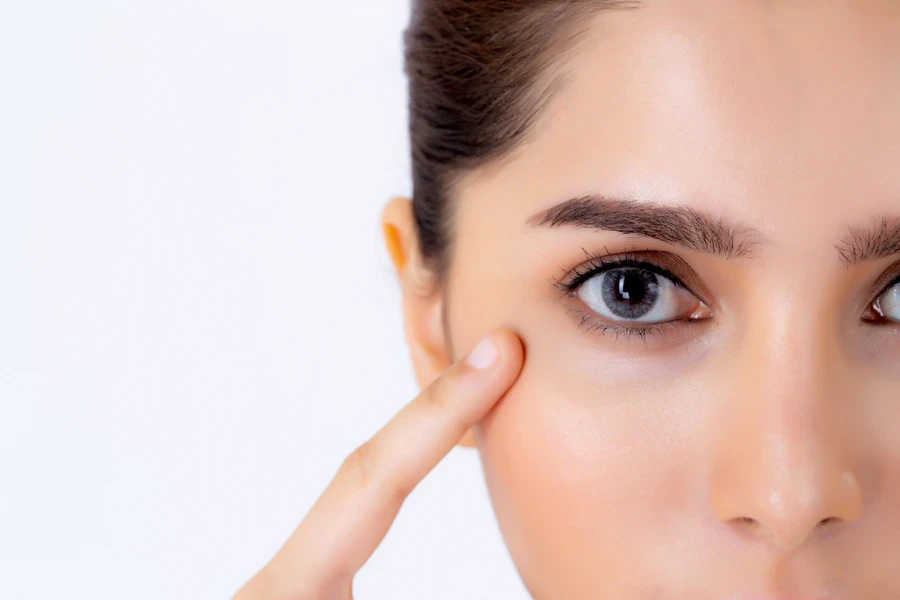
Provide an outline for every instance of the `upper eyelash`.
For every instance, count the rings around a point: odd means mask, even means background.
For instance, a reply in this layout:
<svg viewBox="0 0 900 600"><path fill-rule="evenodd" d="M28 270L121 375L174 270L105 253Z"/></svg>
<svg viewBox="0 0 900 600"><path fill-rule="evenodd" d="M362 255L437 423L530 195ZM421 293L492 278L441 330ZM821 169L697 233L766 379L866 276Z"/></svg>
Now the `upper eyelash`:
<svg viewBox="0 0 900 600"><path fill-rule="evenodd" d="M691 292L690 288L681 281L675 274L634 252L611 253L605 247L606 253L589 252L582 248L587 257L586 262L574 268L563 278L551 278L554 286L566 295L572 295L585 282L601 273L623 267L632 267L647 270L667 278L674 284ZM675 320L644 326L634 326L609 323L597 319L580 310L569 309L578 315L578 328L585 328L586 332L598 331L602 334L612 331L616 334L616 339L625 334L626 338L639 337L646 342L647 337L653 337L667 327L676 326L683 322ZM870 303L870 306L886 292L900 283L900 274L884 286ZM885 321L892 327L900 330L900 323Z"/></svg>
<svg viewBox="0 0 900 600"><path fill-rule="evenodd" d="M633 267L649 271L667 278L675 285L694 293L674 273L635 252L612 253L605 247L605 253L589 252L582 248L587 258L585 262L575 267L566 275L561 278L550 277L554 286L568 296L573 295L576 290L588 280L601 273L623 267ZM647 338L659 335L667 328L677 326L686 322L677 320L640 326L615 324L597 319L578 309L570 309L566 312L575 314L578 321L578 327L584 329L587 333L598 332L601 336L613 331L617 341L621 334L628 338L639 337L646 345ZM900 274L883 287L873 299L870 306L887 291L900 283ZM887 321L888 325L900 333L900 323Z"/></svg>
<svg viewBox="0 0 900 600"><path fill-rule="evenodd" d="M629 266L649 271L667 278L675 285L691 291L679 278L668 270L634 252L612 253L605 247L606 253L591 253L582 248L587 258L585 262L571 270L567 275L559 279L553 278L554 286L567 296L572 295L585 282L603 272L625 266ZM570 308L567 312L576 316L578 328L584 329L586 333L596 332L601 335L615 334L615 341L622 335L627 339L638 338L647 346L649 339L661 335L664 330L681 325L684 321L671 321L641 325L628 325L609 323L591 316L582 310Z"/></svg>
<svg viewBox="0 0 900 600"><path fill-rule="evenodd" d="M877 294L876 299L878 298L886 292L900 283L900 274L883 287L884 288Z"/></svg>
<svg viewBox="0 0 900 600"><path fill-rule="evenodd" d="M615 254L611 253L590 253L582 248L587 256L586 262L576 267L566 276L560 279L554 279L554 286L565 294L569 296L585 282L595 276L606 271L624 267L632 267L649 271L667 278L674 284L685 289L690 290L679 278L670 271L637 254L629 252Z"/></svg>

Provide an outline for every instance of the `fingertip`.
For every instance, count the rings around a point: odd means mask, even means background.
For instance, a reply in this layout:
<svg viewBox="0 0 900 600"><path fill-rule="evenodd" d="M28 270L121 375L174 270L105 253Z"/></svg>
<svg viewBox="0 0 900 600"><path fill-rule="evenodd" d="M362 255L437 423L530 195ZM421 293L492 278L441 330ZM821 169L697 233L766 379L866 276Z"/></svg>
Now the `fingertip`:
<svg viewBox="0 0 900 600"><path fill-rule="evenodd" d="M522 364L524 356L524 347L521 339L516 333L509 329L504 328L496 331L493 335L499 351L500 357L500 361L504 367L508 368L517 372Z"/></svg>
<svg viewBox="0 0 900 600"><path fill-rule="evenodd" d="M462 397L468 398L467 404L474 411L465 418L466 423L471 424L483 417L506 393L518 377L522 367L524 358L524 344L520 337L512 330L500 327L485 334L469 353L464 361L465 366L462 371L460 381Z"/></svg>
<svg viewBox="0 0 900 600"><path fill-rule="evenodd" d="M480 371L484 371L492 368L499 362L500 354L500 349L496 335L488 334L482 338L468 354L465 361L469 366Z"/></svg>
<svg viewBox="0 0 900 600"><path fill-rule="evenodd" d="M493 330L483 336L467 354L462 362L464 366L463 372L471 372L480 373L476 379L483 381L508 382L517 376L522 366L524 358L524 348L522 340L516 333L509 329L503 328Z"/></svg>

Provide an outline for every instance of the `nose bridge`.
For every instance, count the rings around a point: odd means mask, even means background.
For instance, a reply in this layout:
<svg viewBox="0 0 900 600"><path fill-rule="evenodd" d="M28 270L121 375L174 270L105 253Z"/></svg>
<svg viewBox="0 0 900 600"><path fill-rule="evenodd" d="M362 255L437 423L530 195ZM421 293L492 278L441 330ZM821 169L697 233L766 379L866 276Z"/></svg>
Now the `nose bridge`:
<svg viewBox="0 0 900 600"><path fill-rule="evenodd" d="M861 502L860 493L849 467L849 456L841 431L841 404L849 400L841 395L839 382L840 354L828 319L816 307L782 302L765 310L753 328L745 331L732 363L736 370L733 387L728 397L723 399L723 414L711 489L713 509L720 520L747 533L764 538L784 551L797 546L823 525L851 521L857 516Z"/></svg>

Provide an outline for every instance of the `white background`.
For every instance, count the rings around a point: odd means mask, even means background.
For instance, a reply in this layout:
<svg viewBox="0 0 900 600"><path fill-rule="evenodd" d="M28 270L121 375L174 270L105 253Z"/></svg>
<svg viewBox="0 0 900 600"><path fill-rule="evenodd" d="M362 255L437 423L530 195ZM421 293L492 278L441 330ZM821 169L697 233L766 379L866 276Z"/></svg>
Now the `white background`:
<svg viewBox="0 0 900 600"><path fill-rule="evenodd" d="M130 2L3 1L0 10L0 528L0 599L227 599L273 555L313 503L347 453L373 433L418 391L403 338L398 287L381 242L377 216L391 195L411 192L401 34L408 21L408 0L194 0ZM358 599L519 600L527 597L501 539L475 451L457 448L414 491L382 545L356 579Z"/></svg>

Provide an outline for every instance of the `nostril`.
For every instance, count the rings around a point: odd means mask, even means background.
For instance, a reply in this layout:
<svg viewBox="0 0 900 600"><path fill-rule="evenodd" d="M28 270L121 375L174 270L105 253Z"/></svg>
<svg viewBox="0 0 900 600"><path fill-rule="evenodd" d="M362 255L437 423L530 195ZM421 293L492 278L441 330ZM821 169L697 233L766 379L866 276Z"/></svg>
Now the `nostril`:
<svg viewBox="0 0 900 600"><path fill-rule="evenodd" d="M744 517L738 517L733 520L737 523L736 524L749 531L752 532L757 530L760 524L754 519L750 517L742 516Z"/></svg>
<svg viewBox="0 0 900 600"><path fill-rule="evenodd" d="M829 517L820 521L816 526L817 529L823 527L828 524L834 522L840 521L841 520L837 517Z"/></svg>

